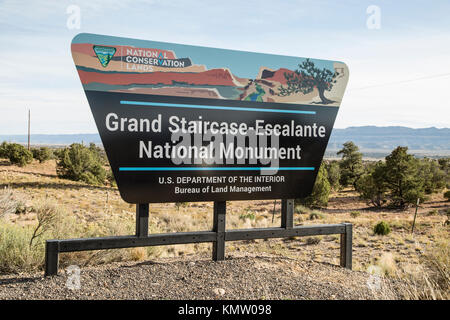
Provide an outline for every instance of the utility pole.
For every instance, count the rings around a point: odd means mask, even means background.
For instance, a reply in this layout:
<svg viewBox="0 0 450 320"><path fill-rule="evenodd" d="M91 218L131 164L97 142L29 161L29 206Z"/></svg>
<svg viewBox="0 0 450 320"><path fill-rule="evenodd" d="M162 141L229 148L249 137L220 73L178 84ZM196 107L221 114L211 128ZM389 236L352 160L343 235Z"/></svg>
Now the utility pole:
<svg viewBox="0 0 450 320"><path fill-rule="evenodd" d="M416 206L414 218L413 222L412 227L411 233L413 234L414 233L414 229L416 220L417 213L420 201L420 198L418 198L416 204Z"/></svg>
<svg viewBox="0 0 450 320"><path fill-rule="evenodd" d="M30 108L28 111L28 151L30 151L30 119L31 115L30 112Z"/></svg>

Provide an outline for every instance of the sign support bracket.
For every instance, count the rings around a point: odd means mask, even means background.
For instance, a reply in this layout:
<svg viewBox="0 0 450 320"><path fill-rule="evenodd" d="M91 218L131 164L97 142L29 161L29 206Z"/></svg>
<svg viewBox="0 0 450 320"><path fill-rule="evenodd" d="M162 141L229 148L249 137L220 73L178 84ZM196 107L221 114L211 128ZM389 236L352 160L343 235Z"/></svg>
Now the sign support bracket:
<svg viewBox="0 0 450 320"><path fill-rule="evenodd" d="M217 235L216 240L213 244L213 260L216 261L225 260L225 238L226 216L226 201L215 201L214 204L213 230Z"/></svg>
<svg viewBox="0 0 450 320"><path fill-rule="evenodd" d="M139 237L146 237L148 236L149 216L149 205L148 203L146 204L137 204L136 207L136 236Z"/></svg>
<svg viewBox="0 0 450 320"><path fill-rule="evenodd" d="M294 203L296 201L293 199L284 199L282 200L281 209L281 227L285 229L289 229L293 228Z"/></svg>

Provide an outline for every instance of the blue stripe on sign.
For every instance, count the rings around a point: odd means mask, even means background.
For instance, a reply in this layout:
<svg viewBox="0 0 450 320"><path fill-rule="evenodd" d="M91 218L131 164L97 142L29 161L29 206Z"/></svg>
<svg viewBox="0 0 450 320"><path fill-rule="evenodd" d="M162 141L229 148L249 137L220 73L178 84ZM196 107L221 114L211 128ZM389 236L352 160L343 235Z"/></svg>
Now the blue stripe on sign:
<svg viewBox="0 0 450 320"><path fill-rule="evenodd" d="M292 171L312 171L316 169L313 167L278 167L280 168L274 167L119 167L119 171L248 171L269 170Z"/></svg>
<svg viewBox="0 0 450 320"><path fill-rule="evenodd" d="M206 109L217 110L222 110L245 111L268 112L282 113L299 114L308 114L315 115L316 113L315 111L293 110L274 109L252 108L239 107L221 106L199 105L184 104L168 103L152 102L132 101L121 100L120 104L132 105L149 106L165 107L182 108Z"/></svg>

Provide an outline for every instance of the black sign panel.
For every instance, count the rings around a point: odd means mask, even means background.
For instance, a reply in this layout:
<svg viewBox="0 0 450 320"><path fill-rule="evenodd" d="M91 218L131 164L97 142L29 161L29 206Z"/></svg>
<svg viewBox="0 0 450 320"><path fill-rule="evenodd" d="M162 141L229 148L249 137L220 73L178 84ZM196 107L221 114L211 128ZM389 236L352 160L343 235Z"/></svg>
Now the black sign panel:
<svg viewBox="0 0 450 320"><path fill-rule="evenodd" d="M348 71L345 64L337 62L243 52L101 36L81 34L72 43L73 56L90 106L122 198L131 203L239 200L305 197L310 194L326 148L348 78ZM211 57L214 53L223 68L217 68ZM90 47L98 49L91 54Z"/></svg>

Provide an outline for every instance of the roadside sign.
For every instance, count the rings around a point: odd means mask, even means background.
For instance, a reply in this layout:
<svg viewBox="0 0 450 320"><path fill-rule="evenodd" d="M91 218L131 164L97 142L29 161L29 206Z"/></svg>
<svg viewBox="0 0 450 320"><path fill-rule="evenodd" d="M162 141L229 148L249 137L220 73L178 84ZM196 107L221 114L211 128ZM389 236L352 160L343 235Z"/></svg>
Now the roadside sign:
<svg viewBox="0 0 450 320"><path fill-rule="evenodd" d="M306 196L310 194L327 145L349 76L347 67L343 62L229 50L80 33L72 41L72 55L122 198L131 203L273 199L288 199Z"/></svg>

